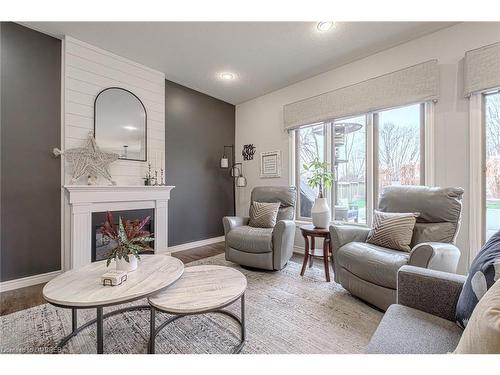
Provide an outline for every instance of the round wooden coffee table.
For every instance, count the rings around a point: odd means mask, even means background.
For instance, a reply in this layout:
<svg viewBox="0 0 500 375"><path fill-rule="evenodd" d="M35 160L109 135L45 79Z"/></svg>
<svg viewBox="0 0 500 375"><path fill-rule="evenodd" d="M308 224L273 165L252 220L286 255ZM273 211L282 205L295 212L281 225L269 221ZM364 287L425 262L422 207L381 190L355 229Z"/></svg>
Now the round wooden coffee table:
<svg viewBox="0 0 500 375"><path fill-rule="evenodd" d="M306 267L309 261L309 267L312 267L313 263L313 257L323 258L326 280L326 281L330 283L329 260L331 253L331 242L329 229L317 228L313 225L309 224L307 225L302 225L300 229L305 242L305 251L303 264L300 275L303 276L305 272ZM315 238L323 238L323 250L315 250ZM309 243L309 236L311 239L311 243Z"/></svg>
<svg viewBox="0 0 500 375"><path fill-rule="evenodd" d="M246 277L239 271L228 267L213 265L200 265L186 268L181 278L169 288L149 298L149 302L151 306L150 331L150 340L149 353L155 353L155 338L162 329L172 322L184 316L211 313L220 313L230 317L240 325L241 331L240 343L234 348L233 353L239 353L245 342L245 306L244 295L247 284ZM155 317L156 310L175 315L155 328ZM241 299L241 317L222 309L237 301Z"/></svg>
<svg viewBox="0 0 500 375"><path fill-rule="evenodd" d="M179 259L164 255L142 255L138 267L135 271L128 273L126 281L117 286L103 286L100 278L107 270L106 261L95 262L79 268L68 271L48 282L43 289L43 296L45 300L55 306L72 309L72 332L61 340L55 351L57 352L73 337L79 332L97 322L97 354L103 354L103 319L126 311L139 310L150 310L150 305L139 305L116 310L103 314L103 307L117 305L137 300L151 295L160 291L169 286L180 278L184 269L184 265ZM97 318L77 327L77 309L88 309L96 308Z"/></svg>

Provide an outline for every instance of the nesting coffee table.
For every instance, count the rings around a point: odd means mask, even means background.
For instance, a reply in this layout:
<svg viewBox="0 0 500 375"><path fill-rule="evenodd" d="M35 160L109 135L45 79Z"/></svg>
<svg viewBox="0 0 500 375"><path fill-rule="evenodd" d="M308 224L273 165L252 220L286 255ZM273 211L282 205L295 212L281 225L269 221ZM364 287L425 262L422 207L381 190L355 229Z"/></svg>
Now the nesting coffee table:
<svg viewBox="0 0 500 375"><path fill-rule="evenodd" d="M159 332L169 324L182 317L189 315L212 313L221 313L231 318L239 324L241 336L239 344L233 349L233 353L239 353L245 342L245 302L244 295L247 284L246 277L239 271L232 268L214 265L201 265L186 268L181 278L168 288L157 294L148 298L151 306L149 353L155 353L155 339ZM235 303L239 298L241 302L241 316L239 317L223 308ZM156 310L174 315L155 328Z"/></svg>
<svg viewBox="0 0 500 375"><path fill-rule="evenodd" d="M72 332L60 341L55 351L57 352L73 337L92 324L97 323L97 354L103 354L103 320L111 316L128 311L137 310L150 310L150 305L138 305L116 310L103 314L103 307L123 304L147 297L166 288L179 279L184 272L184 264L176 258L164 255L141 255L139 266L135 271L128 273L128 280L119 286L103 286L100 279L101 275L106 272L106 261L95 262L77 269L68 271L50 281L43 289L43 296L47 302L59 307L72 309ZM96 308L97 317L79 327L77 323L77 309Z"/></svg>

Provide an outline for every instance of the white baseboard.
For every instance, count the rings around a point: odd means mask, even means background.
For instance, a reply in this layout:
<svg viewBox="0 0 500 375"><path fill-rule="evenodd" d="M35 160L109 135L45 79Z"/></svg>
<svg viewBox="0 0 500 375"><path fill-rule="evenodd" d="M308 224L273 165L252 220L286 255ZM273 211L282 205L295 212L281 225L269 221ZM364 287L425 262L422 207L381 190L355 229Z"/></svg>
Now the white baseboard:
<svg viewBox="0 0 500 375"><path fill-rule="evenodd" d="M305 252L305 251L304 247L298 246L295 245L293 249L293 253L299 254L303 255Z"/></svg>
<svg viewBox="0 0 500 375"><path fill-rule="evenodd" d="M57 276L62 273L62 269L58 271L55 271L47 273L36 275L26 277L12 280L5 281L0 283L0 292L8 291L39 284L48 282L49 281Z"/></svg>
<svg viewBox="0 0 500 375"><path fill-rule="evenodd" d="M198 241L183 244L174 246L168 247L167 252L171 253L190 249L194 248L208 245L220 242L222 242L225 240L224 236L219 236L221 237L216 237Z"/></svg>

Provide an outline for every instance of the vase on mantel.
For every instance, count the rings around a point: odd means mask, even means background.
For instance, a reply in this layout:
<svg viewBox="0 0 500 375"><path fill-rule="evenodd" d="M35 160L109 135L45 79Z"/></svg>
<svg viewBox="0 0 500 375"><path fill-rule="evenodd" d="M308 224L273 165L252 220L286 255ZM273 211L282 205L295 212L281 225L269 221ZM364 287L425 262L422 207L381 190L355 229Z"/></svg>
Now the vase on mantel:
<svg viewBox="0 0 500 375"><path fill-rule="evenodd" d="M315 202L311 210L313 225L317 228L322 228L324 229L329 227L330 220L331 218L330 209L326 198L316 198Z"/></svg>
<svg viewBox="0 0 500 375"><path fill-rule="evenodd" d="M116 259L116 269L120 271L122 271L131 272L136 270L138 266L138 261L136 257L130 253L129 258L129 262L126 261L123 257L119 259Z"/></svg>

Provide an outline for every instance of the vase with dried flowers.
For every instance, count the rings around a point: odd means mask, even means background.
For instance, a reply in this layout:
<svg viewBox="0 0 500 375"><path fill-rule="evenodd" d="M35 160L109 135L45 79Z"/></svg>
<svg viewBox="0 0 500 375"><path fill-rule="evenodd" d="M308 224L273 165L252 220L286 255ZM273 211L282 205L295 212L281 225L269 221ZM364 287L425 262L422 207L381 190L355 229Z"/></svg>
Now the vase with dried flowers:
<svg viewBox="0 0 500 375"><path fill-rule="evenodd" d="M148 231L143 230L146 225L150 222L150 215L142 220L123 220L119 216L118 226L114 225L114 221L111 212L107 211L106 220L100 231L105 237L112 241L116 242L116 246L109 254L107 258L107 266L109 266L114 259L116 263L116 269L129 272L137 269L140 253L146 250L153 250L148 244L154 240L153 235Z"/></svg>

